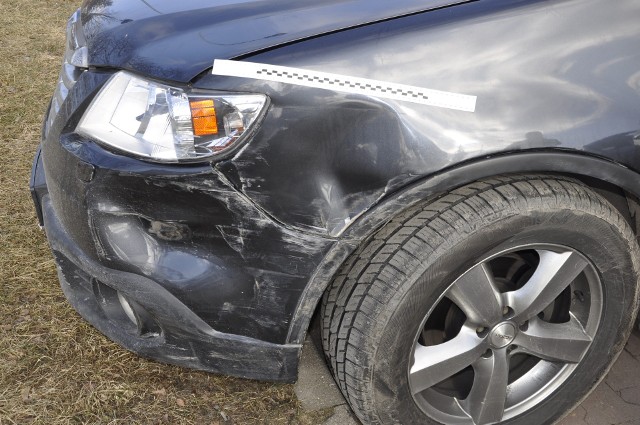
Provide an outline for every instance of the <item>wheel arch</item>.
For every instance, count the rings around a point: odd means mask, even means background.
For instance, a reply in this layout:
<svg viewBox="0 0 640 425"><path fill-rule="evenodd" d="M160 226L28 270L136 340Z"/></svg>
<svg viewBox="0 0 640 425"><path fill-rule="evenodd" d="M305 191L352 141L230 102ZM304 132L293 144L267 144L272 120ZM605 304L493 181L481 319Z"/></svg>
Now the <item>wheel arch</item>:
<svg viewBox="0 0 640 425"><path fill-rule="evenodd" d="M579 180L606 198L627 219L637 236L640 226L640 174L625 166L607 159L582 153L570 152L536 151L537 152L514 153L485 157L461 163L424 178L388 195L353 222L340 236L339 240L327 254L319 265L305 289L297 306L289 328L287 343L299 344L304 341L311 319L326 289L341 266L358 247L397 214L418 203L431 201L448 192L477 180L503 174L522 174L537 173L569 176Z"/></svg>

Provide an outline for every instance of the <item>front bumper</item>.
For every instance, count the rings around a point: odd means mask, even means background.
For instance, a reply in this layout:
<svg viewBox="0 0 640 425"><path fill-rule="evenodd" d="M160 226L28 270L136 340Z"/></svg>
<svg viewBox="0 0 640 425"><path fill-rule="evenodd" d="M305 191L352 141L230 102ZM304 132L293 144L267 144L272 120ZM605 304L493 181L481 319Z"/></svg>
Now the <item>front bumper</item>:
<svg viewBox="0 0 640 425"><path fill-rule="evenodd" d="M56 260L63 289L70 302L83 317L110 338L130 350L155 360L246 378L291 382L296 378L300 343L288 340L289 328L299 326L300 314L297 310L306 289L320 263L336 241L295 231L271 219L235 188L218 168L210 165L185 166L153 164L111 152L90 140L83 139L72 131L85 107L107 76L87 70L78 80L56 116L48 119L41 147L34 162L31 184L35 205Z"/></svg>
<svg viewBox="0 0 640 425"><path fill-rule="evenodd" d="M168 363L219 373L254 379L292 382L296 379L298 359L301 347L294 344L275 344L243 336L217 332L162 286L150 279L136 274L105 267L85 254L65 230L55 212L47 189L40 149L38 149L34 163L30 185L37 212L40 217L57 264L60 281L65 296L82 317L111 339L128 349L146 357ZM134 311L134 318L128 317L127 306Z"/></svg>
<svg viewBox="0 0 640 425"><path fill-rule="evenodd" d="M88 257L70 238L57 218L49 198L46 194L42 199L44 223L48 239L56 260L62 289L68 300L81 316L115 342L143 356L164 362L219 373L248 378L292 382L296 379L300 346L274 344L251 338L217 332L169 292L152 280L136 274L106 268ZM136 324L128 315L126 309L127 305L134 310ZM121 300L124 296L125 305Z"/></svg>

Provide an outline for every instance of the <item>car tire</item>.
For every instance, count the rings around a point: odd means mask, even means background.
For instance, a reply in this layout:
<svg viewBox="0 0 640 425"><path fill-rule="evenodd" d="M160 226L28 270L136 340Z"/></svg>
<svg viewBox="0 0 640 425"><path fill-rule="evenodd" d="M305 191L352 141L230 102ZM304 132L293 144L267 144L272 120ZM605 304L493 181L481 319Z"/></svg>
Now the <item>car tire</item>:
<svg viewBox="0 0 640 425"><path fill-rule="evenodd" d="M359 419L366 424L538 424L553 423L574 408L597 385L621 351L633 325L638 306L638 245L632 227L606 199L576 180L559 176L519 175L485 179L457 189L429 203L412 207L394 218L365 243L345 263L325 293L322 304L322 345L336 381Z"/></svg>

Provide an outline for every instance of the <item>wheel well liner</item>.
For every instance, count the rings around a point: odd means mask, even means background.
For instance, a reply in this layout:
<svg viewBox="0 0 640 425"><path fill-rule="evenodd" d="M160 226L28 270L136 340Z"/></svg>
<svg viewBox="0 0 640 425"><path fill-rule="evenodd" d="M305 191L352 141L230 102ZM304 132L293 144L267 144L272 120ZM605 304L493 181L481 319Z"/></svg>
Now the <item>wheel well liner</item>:
<svg viewBox="0 0 640 425"><path fill-rule="evenodd" d="M298 344L303 342L312 316L322 295L333 277L343 263L357 248L361 243L383 226L393 217L407 208L418 203L432 200L449 191L477 180L503 174L546 173L568 175L584 182L606 197L627 219L636 231L636 210L640 209L634 198L640 198L640 174L618 163L609 160L580 153L538 151L534 152L507 154L477 159L458 165L422 179L388 196L352 223L319 265L307 286L296 308L289 330L287 342L291 344Z"/></svg>

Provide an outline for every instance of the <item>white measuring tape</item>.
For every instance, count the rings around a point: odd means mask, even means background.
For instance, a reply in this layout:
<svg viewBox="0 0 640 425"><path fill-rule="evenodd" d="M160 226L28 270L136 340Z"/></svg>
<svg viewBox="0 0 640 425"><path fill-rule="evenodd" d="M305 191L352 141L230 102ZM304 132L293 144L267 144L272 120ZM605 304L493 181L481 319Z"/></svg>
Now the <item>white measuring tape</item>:
<svg viewBox="0 0 640 425"><path fill-rule="evenodd" d="M249 62L215 59L212 72L216 75L250 78L331 90L335 91L373 96L463 111L475 112L476 96L460 94L389 82L307 70L304 69Z"/></svg>

